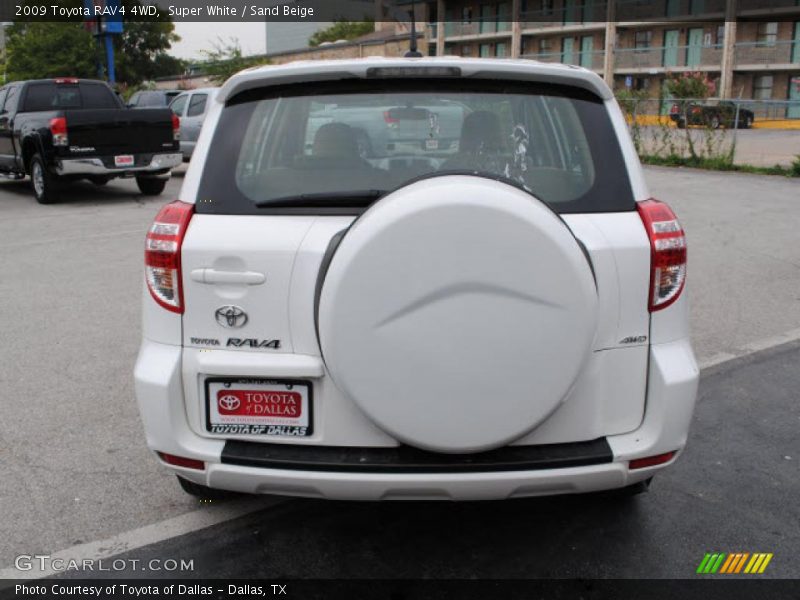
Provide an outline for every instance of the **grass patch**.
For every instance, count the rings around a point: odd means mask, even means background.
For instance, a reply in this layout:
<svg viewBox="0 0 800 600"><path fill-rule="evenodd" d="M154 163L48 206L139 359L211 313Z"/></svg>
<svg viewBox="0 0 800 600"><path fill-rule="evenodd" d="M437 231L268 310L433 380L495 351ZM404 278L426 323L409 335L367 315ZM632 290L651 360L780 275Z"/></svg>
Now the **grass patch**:
<svg viewBox="0 0 800 600"><path fill-rule="evenodd" d="M768 167L761 167L745 164L734 164L728 157L716 157L712 158L698 157L692 158L671 154L666 156L650 155L639 156L643 164L674 167L687 167L720 171L728 171L767 175L775 175L787 177L800 177L800 154L790 166L786 167L779 165Z"/></svg>

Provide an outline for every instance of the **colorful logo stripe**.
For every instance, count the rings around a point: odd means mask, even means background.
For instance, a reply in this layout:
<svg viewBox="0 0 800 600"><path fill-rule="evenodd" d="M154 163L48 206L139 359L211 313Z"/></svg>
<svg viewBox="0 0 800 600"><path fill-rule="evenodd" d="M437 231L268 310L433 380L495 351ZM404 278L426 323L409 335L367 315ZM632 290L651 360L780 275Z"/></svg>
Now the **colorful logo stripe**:
<svg viewBox="0 0 800 600"><path fill-rule="evenodd" d="M739 552L737 553L706 553L696 571L699 574L738 574L742 573L749 574L762 574L773 557L773 553L755 553Z"/></svg>

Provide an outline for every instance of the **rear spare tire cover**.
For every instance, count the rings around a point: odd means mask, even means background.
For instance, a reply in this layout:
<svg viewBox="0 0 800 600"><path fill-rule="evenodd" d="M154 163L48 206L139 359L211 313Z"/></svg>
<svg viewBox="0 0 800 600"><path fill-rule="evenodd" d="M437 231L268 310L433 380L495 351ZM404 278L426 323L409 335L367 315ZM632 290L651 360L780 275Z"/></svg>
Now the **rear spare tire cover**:
<svg viewBox="0 0 800 600"><path fill-rule="evenodd" d="M597 294L591 267L578 243L562 220L541 202L521 189L482 177L454 175L424 179L393 192L370 207L344 235L328 265L320 291L317 316L319 340L327 368L336 385L381 428L405 444L440 452L476 452L507 444L542 423L564 400L589 357L597 320Z"/></svg>

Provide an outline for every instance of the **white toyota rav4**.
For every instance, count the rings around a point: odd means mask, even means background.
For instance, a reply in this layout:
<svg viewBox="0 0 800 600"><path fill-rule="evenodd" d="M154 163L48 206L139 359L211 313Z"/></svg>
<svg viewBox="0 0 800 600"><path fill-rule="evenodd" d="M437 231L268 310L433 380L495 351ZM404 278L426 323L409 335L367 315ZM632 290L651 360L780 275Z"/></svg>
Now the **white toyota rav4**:
<svg viewBox="0 0 800 600"><path fill-rule="evenodd" d="M651 199L623 117L606 83L587 69L527 61L422 58L302 62L241 72L223 85L209 112L178 200L162 208L146 237L143 341L135 370L136 391L148 444L189 493L210 497L226 491L347 499L495 499L624 488L642 492L656 472L672 463L685 445L696 396L698 370L689 340L686 293L686 248L684 232L667 204Z"/></svg>

